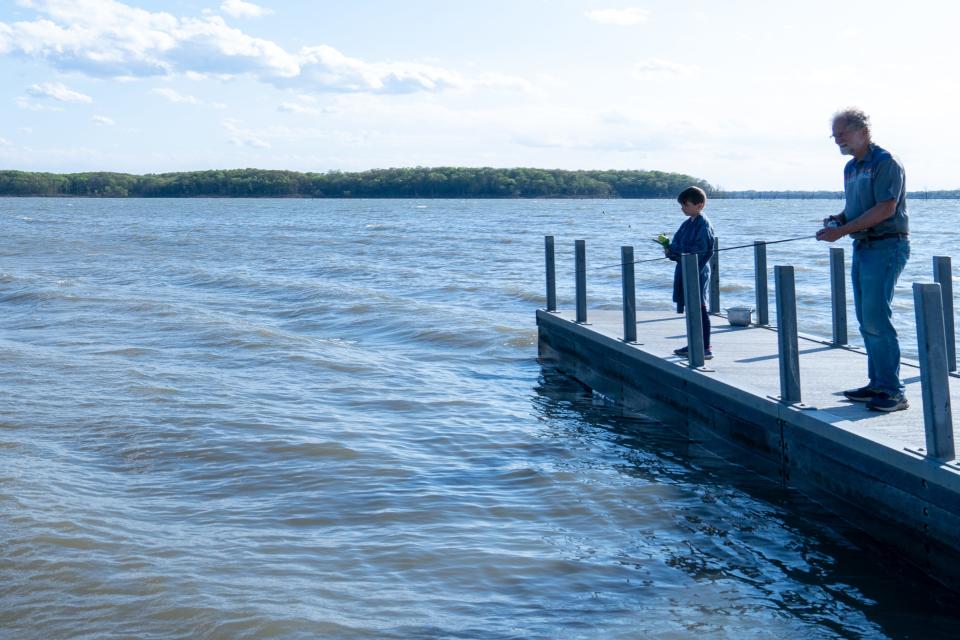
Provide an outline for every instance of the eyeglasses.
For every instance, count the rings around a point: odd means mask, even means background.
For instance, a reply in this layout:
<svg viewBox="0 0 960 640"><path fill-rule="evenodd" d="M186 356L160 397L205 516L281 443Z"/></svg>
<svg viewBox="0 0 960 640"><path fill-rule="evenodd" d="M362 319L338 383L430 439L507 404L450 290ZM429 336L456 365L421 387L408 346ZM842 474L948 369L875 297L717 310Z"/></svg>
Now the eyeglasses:
<svg viewBox="0 0 960 640"><path fill-rule="evenodd" d="M833 133L829 135L829 138L836 140L858 129L857 128L848 126L842 131L838 133Z"/></svg>

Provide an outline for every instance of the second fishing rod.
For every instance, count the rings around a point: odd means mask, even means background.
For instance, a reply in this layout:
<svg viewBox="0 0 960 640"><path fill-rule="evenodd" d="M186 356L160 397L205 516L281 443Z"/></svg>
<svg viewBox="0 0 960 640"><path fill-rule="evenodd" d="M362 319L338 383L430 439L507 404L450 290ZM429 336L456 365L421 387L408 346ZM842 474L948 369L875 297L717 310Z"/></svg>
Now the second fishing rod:
<svg viewBox="0 0 960 640"><path fill-rule="evenodd" d="M735 250L755 247L757 244L768 245L793 242L809 239L815 239L815 235L806 235L797 237L768 241L758 241L754 243L716 249L715 252ZM665 260L669 260L668 256L661 256L659 257L633 261L631 264L640 264ZM619 263L604 265L587 269L587 271L593 271L618 267L623 267L623 262ZM691 252L696 255L701 255L710 251ZM663 246L658 240L652 240Z"/></svg>

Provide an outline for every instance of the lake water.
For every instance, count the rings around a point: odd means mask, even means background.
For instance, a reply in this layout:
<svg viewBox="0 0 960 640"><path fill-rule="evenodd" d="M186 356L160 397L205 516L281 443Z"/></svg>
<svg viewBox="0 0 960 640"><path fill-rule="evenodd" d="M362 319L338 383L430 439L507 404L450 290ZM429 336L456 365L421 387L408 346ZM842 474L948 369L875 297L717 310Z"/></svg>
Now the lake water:
<svg viewBox="0 0 960 640"><path fill-rule="evenodd" d="M556 235L560 306L573 307L573 239L587 239L590 308L619 308L619 266L619 246L635 244L637 260L658 255L651 238L683 221L676 203L668 201L445 201L0 199L0 539L0 638L812 638L955 637L959 599L886 557L857 547L857 535L801 498L699 451L654 417L627 417L537 359L535 309L543 304L543 235ZM723 247L813 234L820 218L839 209L839 201L715 201L707 207ZM931 279L931 257L956 251L960 203L917 200L910 205L914 251L894 303L906 357L916 357L910 281ZM830 335L828 246L805 240L769 246L767 263L796 265L801 332ZM749 249L721 253L723 306L753 303L753 256ZM671 262L637 264L638 306L670 309Z"/></svg>

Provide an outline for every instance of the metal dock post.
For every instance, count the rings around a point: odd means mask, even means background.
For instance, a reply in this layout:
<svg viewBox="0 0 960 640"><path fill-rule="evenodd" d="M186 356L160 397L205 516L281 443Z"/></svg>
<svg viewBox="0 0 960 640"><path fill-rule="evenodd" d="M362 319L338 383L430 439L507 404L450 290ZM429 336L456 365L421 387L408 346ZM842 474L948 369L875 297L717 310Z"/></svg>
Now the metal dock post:
<svg viewBox="0 0 960 640"><path fill-rule="evenodd" d="M948 368L941 286L936 283L913 283L919 358L927 455L940 460L949 461L955 458Z"/></svg>
<svg viewBox="0 0 960 640"><path fill-rule="evenodd" d="M635 280L634 267L634 250L632 246L621 246L622 283L623 317L623 341L632 343L637 341L636 320Z"/></svg>
<svg viewBox="0 0 960 640"><path fill-rule="evenodd" d="M941 288L947 355L947 362L948 370L952 372L957 371L956 354L956 343L952 283L952 275L951 258L944 256L933 256L934 281L940 284Z"/></svg>
<svg viewBox="0 0 960 640"><path fill-rule="evenodd" d="M719 238L714 238L714 251L710 261L711 268L711 272L709 292L709 303L710 313L715 314L720 314L720 292L719 269L719 259L718 255L719 247Z"/></svg>
<svg viewBox="0 0 960 640"><path fill-rule="evenodd" d="M705 361L704 357L703 328L701 313L701 293L699 279L699 271L698 258L696 254L682 254L681 259L685 309L686 328L689 366L694 368L703 367Z"/></svg>
<svg viewBox="0 0 960 640"><path fill-rule="evenodd" d="M768 299L766 245L765 241L755 240L754 245L755 273L755 286L756 296L757 318L756 324L762 326L769 325Z"/></svg>
<svg viewBox="0 0 960 640"><path fill-rule="evenodd" d="M587 323L586 292L586 273L585 240L575 240L575 266L576 288L576 322L582 324Z"/></svg>
<svg viewBox="0 0 960 640"><path fill-rule="evenodd" d="M545 236L546 283L546 308L548 312L556 312L556 282L555 261L554 236Z"/></svg>
<svg viewBox="0 0 960 640"><path fill-rule="evenodd" d="M844 249L839 247L830 247L830 269L833 339L833 345L840 346L848 344L846 291L845 282Z"/></svg>
<svg viewBox="0 0 960 640"><path fill-rule="evenodd" d="M781 401L789 403L800 403L801 399L797 321L794 270L793 266L774 266L777 324Z"/></svg>

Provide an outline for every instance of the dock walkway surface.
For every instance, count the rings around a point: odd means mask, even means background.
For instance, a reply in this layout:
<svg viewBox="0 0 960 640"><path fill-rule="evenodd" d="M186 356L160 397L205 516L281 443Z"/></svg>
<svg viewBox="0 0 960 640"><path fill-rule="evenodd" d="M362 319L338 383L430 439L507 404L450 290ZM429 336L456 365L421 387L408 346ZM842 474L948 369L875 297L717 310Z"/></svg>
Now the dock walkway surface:
<svg viewBox="0 0 960 640"><path fill-rule="evenodd" d="M868 411L864 404L847 401L841 391L867 383L867 358L861 349L832 346L828 340L799 335L801 406L780 402L778 339L775 327L733 327L721 316L711 316L713 358L696 370L672 351L686 344L685 316L665 311L637 311L637 343L624 343L622 313L618 310L590 310L586 323L577 323L575 312L537 310L540 356L595 390L621 401L628 408L646 411L656 402L686 415L691 435L706 446L724 445L715 451L739 464L755 468L767 475L779 474L783 486L805 492L879 541L899 549L902 557L956 590L960 580L960 463L937 460L925 455L925 431L919 364L905 360L900 366L910 408L892 413ZM960 407L960 385L954 373L950 376L951 406Z"/></svg>

